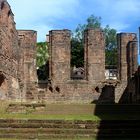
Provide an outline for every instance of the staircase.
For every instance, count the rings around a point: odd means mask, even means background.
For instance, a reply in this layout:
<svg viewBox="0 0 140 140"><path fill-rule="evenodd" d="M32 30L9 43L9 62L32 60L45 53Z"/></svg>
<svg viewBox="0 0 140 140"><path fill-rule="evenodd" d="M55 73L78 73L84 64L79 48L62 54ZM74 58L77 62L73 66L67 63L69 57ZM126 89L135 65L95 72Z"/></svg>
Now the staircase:
<svg viewBox="0 0 140 140"><path fill-rule="evenodd" d="M101 140L109 139L111 140L116 138L116 140L131 140L140 139L140 105L134 104L136 105L122 105L118 104L104 105L82 105L78 104L78 105L55 104L20 104L22 105L11 104L9 107L8 112L15 113L21 112L26 114L26 109L33 108L32 114L36 115L40 114L44 115L44 119L44 120L34 119L0 119L0 138L5 139L3 138L9 139L26 140L30 139L39 140L49 140L54 139L58 140L59 139L68 140L72 139L77 140L94 140L95 137L97 140ZM90 116L95 115L101 118L101 121L85 120L86 121L80 120L49 120L45 119L46 115L63 115L61 116L70 115L76 115L80 116L84 115L88 115Z"/></svg>
<svg viewBox="0 0 140 140"><path fill-rule="evenodd" d="M119 120L115 120L109 121L111 120L105 120L100 122L94 121L74 121L54 120L7 120L1 119L0 122L0 138L11 138L20 140L25 139L33 139L38 140L38 139L42 140L53 139L79 139L86 138L84 139L93 138L97 138L97 140L101 138L111 138L109 139L116 138L128 138L134 140L134 138L140 138L140 121L136 120L122 120L124 121Z"/></svg>

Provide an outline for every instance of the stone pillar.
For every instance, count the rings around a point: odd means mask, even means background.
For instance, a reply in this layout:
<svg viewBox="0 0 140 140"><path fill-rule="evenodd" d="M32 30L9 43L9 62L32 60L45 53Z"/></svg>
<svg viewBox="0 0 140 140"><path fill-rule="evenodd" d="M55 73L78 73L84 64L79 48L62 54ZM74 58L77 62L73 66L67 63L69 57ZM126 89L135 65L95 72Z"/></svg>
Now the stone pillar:
<svg viewBox="0 0 140 140"><path fill-rule="evenodd" d="M137 41L131 41L128 46L127 51L127 55L128 69L128 78L132 78L132 77L135 73L137 70L138 66L138 62L137 58L138 54L137 45Z"/></svg>
<svg viewBox="0 0 140 140"><path fill-rule="evenodd" d="M25 54L21 56L25 58L21 58L24 60L23 64L25 69L24 74L25 72L24 80L27 82L35 82L37 81L36 70L36 43L37 35L36 31L24 30L19 30L18 32L20 40L21 48L20 48L23 52L21 53Z"/></svg>
<svg viewBox="0 0 140 140"><path fill-rule="evenodd" d="M136 46L137 46L136 44L137 38L136 34L132 33L121 33L117 35L118 51L118 79L124 82L127 82L129 75L131 75L132 71L132 67L133 68L135 72L135 68L137 64L137 60L136 56L137 54L136 50L137 52Z"/></svg>
<svg viewBox="0 0 140 140"><path fill-rule="evenodd" d="M4 74L6 78L5 79L4 87L2 87L3 92L6 93L6 98L13 101L18 100L19 100L20 92L18 78L18 67L19 55L18 36L17 31L15 27L14 15L13 14L10 6L6 0L0 0L0 71ZM7 85L7 89L6 87Z"/></svg>
<svg viewBox="0 0 140 140"><path fill-rule="evenodd" d="M68 30L52 30L51 32L50 30L50 35L49 40L50 38L49 45L49 66L50 64L49 71L49 76L52 82L53 81L55 83L64 83L68 80L70 80L70 46L70 39L71 41L70 35L70 31Z"/></svg>
<svg viewBox="0 0 140 140"><path fill-rule="evenodd" d="M95 84L104 80L105 78L105 40L103 32L101 29L87 29L85 32L84 38L85 50L85 69L86 79L90 82Z"/></svg>
<svg viewBox="0 0 140 140"><path fill-rule="evenodd" d="M23 93L22 97L26 99L35 99L35 96L37 95L34 95L36 90L37 77L36 66L36 48L37 32L32 30L19 30L18 33L19 38L20 42L20 48L21 52L19 65L19 69L21 69L21 72L20 77L24 79L22 81L23 83Z"/></svg>

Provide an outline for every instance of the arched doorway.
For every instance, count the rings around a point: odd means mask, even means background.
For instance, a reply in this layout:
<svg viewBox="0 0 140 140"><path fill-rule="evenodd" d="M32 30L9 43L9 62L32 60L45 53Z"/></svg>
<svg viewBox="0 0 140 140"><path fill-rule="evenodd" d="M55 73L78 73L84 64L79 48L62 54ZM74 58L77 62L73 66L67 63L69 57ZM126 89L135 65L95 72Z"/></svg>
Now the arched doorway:
<svg viewBox="0 0 140 140"><path fill-rule="evenodd" d="M6 99L6 96L8 92L8 86L6 78L1 72L0 75L0 100L2 100Z"/></svg>

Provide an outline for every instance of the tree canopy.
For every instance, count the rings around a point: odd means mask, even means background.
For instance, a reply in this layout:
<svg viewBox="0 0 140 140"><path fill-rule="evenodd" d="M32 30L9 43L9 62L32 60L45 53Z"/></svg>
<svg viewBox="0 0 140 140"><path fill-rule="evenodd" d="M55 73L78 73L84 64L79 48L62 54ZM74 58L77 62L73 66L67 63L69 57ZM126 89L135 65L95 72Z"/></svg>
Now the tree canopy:
<svg viewBox="0 0 140 140"><path fill-rule="evenodd" d="M47 61L49 56L48 51L48 46L46 42L38 42L37 45L37 67L41 67L41 66L46 64Z"/></svg>
<svg viewBox="0 0 140 140"><path fill-rule="evenodd" d="M71 66L74 67L74 66L79 67L84 67L84 44L83 39L84 31L89 28L90 28L94 29L99 28L103 30L105 34L105 49L106 61L105 59L106 65L116 65L117 63L117 48L116 33L117 31L109 26L109 25L104 26L106 27L102 27L101 21L101 17L97 17L93 15L92 15L88 17L85 24L79 24L75 30L72 34L71 45ZM49 58L48 49L48 44L45 42L41 42L37 43L37 60L38 74L39 79L43 79L44 80L49 75L45 72L48 71L48 56Z"/></svg>
<svg viewBox="0 0 140 140"><path fill-rule="evenodd" d="M48 44L45 42L40 42L38 43L37 44L37 67L38 67L37 71L38 79L41 80L46 80L48 77L48 70L49 72L48 65L48 56L49 58L48 49Z"/></svg>
<svg viewBox="0 0 140 140"><path fill-rule="evenodd" d="M105 43L106 61L106 65L116 65L117 63L117 56L116 33L117 31L114 29L110 28L109 24L108 26L107 24L105 28L102 27L101 22L101 17L97 17L93 15L92 14L89 18L88 16L86 23L82 25L80 24L78 25L76 29L73 33L72 40L72 47L71 52L72 56L71 61L71 65L74 66L79 67L84 66L84 49L83 40L84 30L88 28L90 28L94 29L99 28L103 30L105 34Z"/></svg>

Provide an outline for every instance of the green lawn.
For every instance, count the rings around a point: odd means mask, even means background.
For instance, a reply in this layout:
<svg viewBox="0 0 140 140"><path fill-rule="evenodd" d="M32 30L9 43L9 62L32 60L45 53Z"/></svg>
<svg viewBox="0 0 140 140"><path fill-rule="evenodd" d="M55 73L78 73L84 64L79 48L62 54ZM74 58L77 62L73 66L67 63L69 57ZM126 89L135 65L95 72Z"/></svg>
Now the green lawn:
<svg viewBox="0 0 140 140"><path fill-rule="evenodd" d="M22 113L18 114L14 113L7 113L6 110L8 107L9 103L5 102L0 102L0 119L38 119L45 120L43 119L60 120L91 120L95 121L106 120L119 120L136 119L140 119L140 114L121 114L105 114L103 113L99 115L93 115L93 110L92 112L93 105L66 105L58 104L59 105L54 104L50 105L46 105L46 113L44 114L38 113L36 114L28 112L29 113ZM77 111L79 111L78 113L75 111L77 114L73 114L70 112L71 107L73 109L72 112L76 107L80 110ZM62 113L59 113L60 110L62 110ZM57 112L55 115L55 111ZM78 114L80 112L82 114ZM59 106L58 107L58 108L55 107ZM88 112L85 112L86 111ZM48 112L50 113L47 113Z"/></svg>

